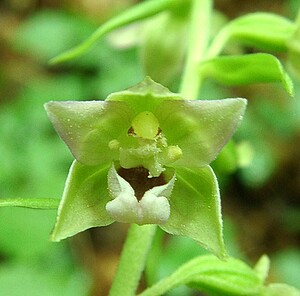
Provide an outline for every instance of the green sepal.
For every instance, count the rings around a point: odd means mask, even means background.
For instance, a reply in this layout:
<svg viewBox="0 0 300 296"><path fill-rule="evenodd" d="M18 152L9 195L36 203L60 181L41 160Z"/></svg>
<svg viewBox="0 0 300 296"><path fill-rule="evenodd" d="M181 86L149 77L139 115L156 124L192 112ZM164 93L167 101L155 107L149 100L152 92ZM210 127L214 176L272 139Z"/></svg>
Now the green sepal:
<svg viewBox="0 0 300 296"><path fill-rule="evenodd" d="M171 234L186 236L195 240L204 247L212 252L220 258L226 258L226 253L223 238L221 211L218 183L215 174L208 165L207 167L195 169L180 168L176 169L176 180L172 194L169 200L170 204L170 217L167 223L160 226L162 229Z"/></svg>
<svg viewBox="0 0 300 296"><path fill-rule="evenodd" d="M110 199L107 187L107 175L110 165L110 164L102 166L87 166L81 164L75 160L72 165L69 172L61 202L59 206L56 224L52 232L51 237L51 241L58 241L74 235L87 229L93 227L109 225L115 221L110 217L106 211L105 206Z"/></svg>
<svg viewBox="0 0 300 296"><path fill-rule="evenodd" d="M132 8L128 9L116 16L112 18L105 23L100 26L91 36L82 43L75 47L51 59L49 63L53 65L67 61L75 58L85 53L96 42L103 37L108 33L114 30L137 21L150 17L166 9L170 8L175 5L179 1L169 0L153 0L151 1L147 1L134 6Z"/></svg>
<svg viewBox="0 0 300 296"><path fill-rule="evenodd" d="M199 69L203 77L208 77L216 80L225 85L241 85L255 83L262 83L281 82L288 93L293 97L293 85L292 81L284 69L280 61L273 55L262 53L258 53L256 54L225 56L215 58L200 64Z"/></svg>
<svg viewBox="0 0 300 296"><path fill-rule="evenodd" d="M237 98L230 99L203 101L196 100L168 101L163 101L155 113L160 123L160 127L165 135L169 145L178 145L182 151L182 155L180 159L171 164L172 167L201 167L207 165L214 160L222 148L228 141L236 129L244 113L247 103L246 99Z"/></svg>
<svg viewBox="0 0 300 296"><path fill-rule="evenodd" d="M68 146L76 159L80 162L87 165L98 165L110 163L117 157L116 150L109 147L109 142L113 140L121 141L127 137L127 131L131 124L132 115L126 103L122 102L88 101L49 101L45 106L48 116L56 130L60 136Z"/></svg>
<svg viewBox="0 0 300 296"><path fill-rule="evenodd" d="M207 255L198 257L181 266L172 274L146 290L138 296L148 296L165 295L166 292L180 285L187 285L211 295L220 295L225 296L234 295L236 296L241 295L254 296L263 295L263 283L253 269L252 269L242 261L232 258L228 258L226 261L222 261L211 255Z"/></svg>
<svg viewBox="0 0 300 296"><path fill-rule="evenodd" d="M145 111L149 111L153 113L162 102L166 100L183 100L185 99L178 94L170 92L169 89L154 81L150 77L146 77L143 81L132 87L126 90L114 93L108 96L106 100L108 102L126 102L135 115Z"/></svg>

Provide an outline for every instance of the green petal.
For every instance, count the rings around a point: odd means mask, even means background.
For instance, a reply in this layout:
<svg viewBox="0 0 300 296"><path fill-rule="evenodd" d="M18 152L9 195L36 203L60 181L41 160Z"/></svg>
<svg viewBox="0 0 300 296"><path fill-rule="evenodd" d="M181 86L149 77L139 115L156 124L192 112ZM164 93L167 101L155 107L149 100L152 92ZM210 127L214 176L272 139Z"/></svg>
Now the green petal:
<svg viewBox="0 0 300 296"><path fill-rule="evenodd" d="M65 188L58 212L57 221L51 236L52 241L59 241L92 227L108 225L115 221L107 214L105 207L106 203L110 200L109 193L107 187L107 175L110 164L103 166L86 166L81 164L75 160L72 165L66 182Z"/></svg>
<svg viewBox="0 0 300 296"><path fill-rule="evenodd" d="M167 223L159 227L171 234L187 236L199 242L202 246L211 251L219 257L224 258L226 255L223 238L221 212L219 190L217 180L211 168L209 166L192 170L184 168L176 169L176 175L177 179L170 200L170 207L171 214Z"/></svg>
<svg viewBox="0 0 300 296"><path fill-rule="evenodd" d="M124 91L113 93L105 100L110 101L126 102L130 107L133 111L135 115L145 111L153 112L160 105L162 101L167 100L183 100L183 97L177 94L171 92L165 87L155 82L151 78L147 77L142 82Z"/></svg>
<svg viewBox="0 0 300 296"><path fill-rule="evenodd" d="M52 101L45 104L45 108L51 121L59 135L69 147L75 158L80 162L87 165L99 165L111 162L116 156L117 149L111 149L109 143L113 140L122 141L121 138L126 138L128 129L131 125L132 116L126 103L120 102L88 101Z"/></svg>
<svg viewBox="0 0 300 296"><path fill-rule="evenodd" d="M182 152L182 157L171 165L175 167L181 166L186 167L201 167L207 165L214 160L221 149L228 141L236 129L244 113L247 102L245 99L235 98L237 99L230 99L207 101L191 101L187 100L181 101L164 101L154 113L160 122L160 127L168 142L168 145L178 145Z"/></svg>

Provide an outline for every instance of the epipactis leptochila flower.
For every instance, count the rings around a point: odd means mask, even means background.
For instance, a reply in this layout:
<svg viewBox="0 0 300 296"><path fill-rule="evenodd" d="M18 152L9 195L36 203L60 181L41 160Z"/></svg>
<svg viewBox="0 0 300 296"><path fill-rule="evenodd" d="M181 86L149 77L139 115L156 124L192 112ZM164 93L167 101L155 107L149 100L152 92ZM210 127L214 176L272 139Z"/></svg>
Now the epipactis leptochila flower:
<svg viewBox="0 0 300 296"><path fill-rule="evenodd" d="M220 257L225 254L222 232L222 224L218 184L213 171L209 165L233 134L245 110L247 100L238 98L207 101L187 100L147 78L142 82L127 90L111 94L105 101L52 101L45 104L46 111L57 132L69 147L75 159L71 167L59 209L57 221L52 234L52 240L58 241L92 227L109 225L115 221L140 224L157 224L168 233L191 237Z"/></svg>

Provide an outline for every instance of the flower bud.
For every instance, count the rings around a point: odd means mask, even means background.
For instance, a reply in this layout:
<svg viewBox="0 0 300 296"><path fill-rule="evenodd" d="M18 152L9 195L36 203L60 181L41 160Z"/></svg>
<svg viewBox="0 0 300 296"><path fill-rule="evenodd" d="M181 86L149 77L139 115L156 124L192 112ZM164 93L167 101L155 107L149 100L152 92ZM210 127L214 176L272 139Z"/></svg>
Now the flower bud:
<svg viewBox="0 0 300 296"><path fill-rule="evenodd" d="M183 14L179 14L180 10L174 10L170 11L167 11L158 15L147 22L144 29L140 51L141 58L145 74L150 76L155 80L163 84L169 84L179 72L182 66L185 52L186 51L187 19L188 14L185 10Z"/></svg>

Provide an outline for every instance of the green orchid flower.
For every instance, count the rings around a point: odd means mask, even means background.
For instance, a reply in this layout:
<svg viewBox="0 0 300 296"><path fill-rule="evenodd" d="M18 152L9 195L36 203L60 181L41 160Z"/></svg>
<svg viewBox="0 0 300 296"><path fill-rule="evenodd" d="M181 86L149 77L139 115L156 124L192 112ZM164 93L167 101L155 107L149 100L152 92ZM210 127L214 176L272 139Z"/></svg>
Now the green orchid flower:
<svg viewBox="0 0 300 296"><path fill-rule="evenodd" d="M111 94L105 101L52 101L45 104L46 111L57 132L68 146L75 158L69 173L58 212L56 224L52 233L52 240L58 241L89 228L108 225L116 221L125 223L148 224L157 224L168 233L190 237L220 257L226 256L222 233L222 224L218 183L213 171L209 165L232 135L241 119L246 107L246 100L240 98L206 101L187 100L147 78L143 82L127 90Z"/></svg>

